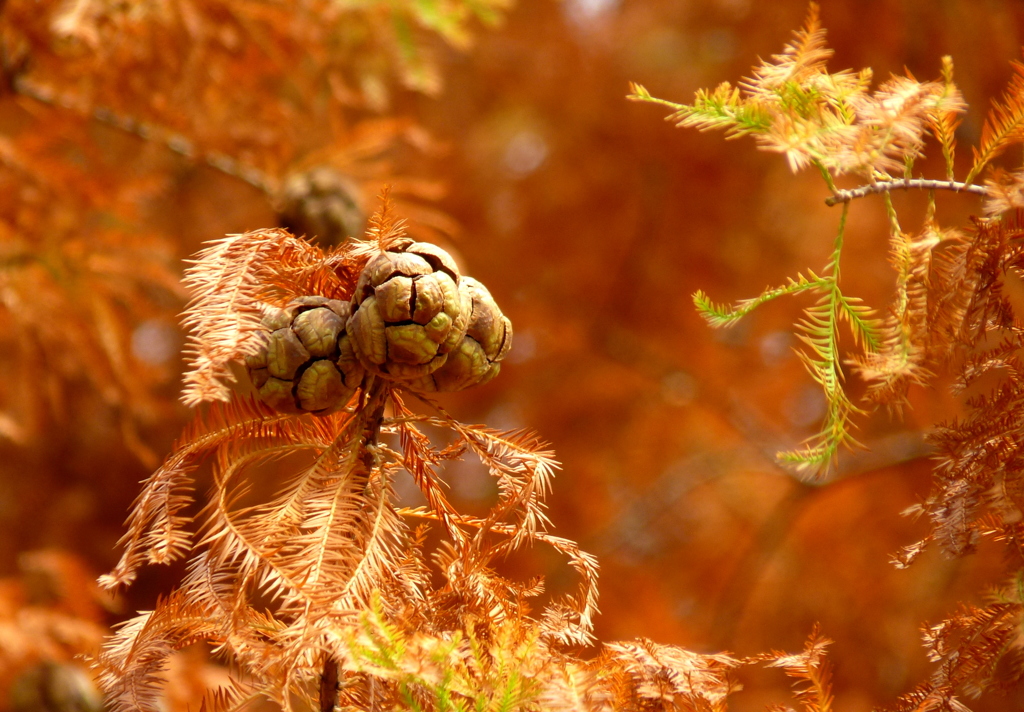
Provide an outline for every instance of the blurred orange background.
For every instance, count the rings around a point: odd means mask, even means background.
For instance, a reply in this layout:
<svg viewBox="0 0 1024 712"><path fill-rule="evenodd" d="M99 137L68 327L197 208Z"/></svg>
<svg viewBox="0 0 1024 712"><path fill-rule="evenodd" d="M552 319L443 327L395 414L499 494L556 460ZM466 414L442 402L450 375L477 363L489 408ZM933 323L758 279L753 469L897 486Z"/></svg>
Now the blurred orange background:
<svg viewBox="0 0 1024 712"><path fill-rule="evenodd" d="M853 711L888 703L929 675L918 628L954 612L958 601L978 602L1004 571L996 549L949 561L933 550L902 572L888 563L889 555L923 536L929 527L899 514L928 493L931 467L923 432L959 411L943 386L911 393L913 407L900 419L878 411L858 420L866 450L843 454L837 475L822 484L804 484L775 464L773 455L815 433L825 402L793 352L792 325L805 305L799 298L770 303L730 331L711 331L695 313L690 295L701 288L717 301L735 301L826 261L839 217L818 174L790 172L781 156L758 152L752 141L672 128L659 107L626 102L629 81L638 81L659 97L688 103L697 89L744 77L758 60L778 52L807 14L804 0L519 0L496 29L475 26L472 46L458 50L436 39L431 46L444 86L434 95L399 89L377 114L414 121L421 149L394 152L394 172L445 187L431 211L409 213L415 229L439 237L491 291L515 326L514 346L498 380L443 400L462 421L537 430L564 463L549 503L556 534L574 539L602 561L601 609L596 631L601 641L646 637L696 650L750 655L771 649L798 650L816 621L831 639L838 709ZM71 382L61 415L38 416L45 436L0 439L0 576L24 577L27 552L47 549L73 553L96 575L114 564L124 517L148 467L125 446L120 416L82 379ZM990 99L1002 91L1022 43L1024 4L1011 0L825 0L820 13L834 52L830 69L873 67L877 81L905 69L921 80L938 77L943 54L954 57L957 82L971 107L959 132L960 160L968 162ZM209 239L280 222L267 196L236 178L93 120L75 130L127 183L140 164L163 180L144 189L137 220L157 235L175 265ZM167 298L166 313L132 324L137 359L155 349L149 408L138 431L144 447L162 457L189 415L175 400L183 336L167 326L181 295ZM880 197L853 204L843 263L845 290L884 310L895 280L887 262L887 220ZM783 673L747 668L732 708L747 711L790 699ZM23 142L50 111L7 92L0 99L0 133ZM108 625L170 589L180 571L151 570L127 594L118 612L93 613ZM544 575L553 594L575 585L570 568L541 551L507 564L516 576ZM468 462L448 474L456 499L469 508L494 494L485 472ZM939 197L939 223L962 226L979 207L969 196ZM905 230L921 223L924 196L896 195ZM1015 709L1024 705L1024 690L1011 697L984 698L978 710ZM1 391L18 417L18 387L8 382ZM374 207L372 176L359 184L365 206ZM942 177L940 162L918 164L929 177ZM9 195L0 210L20 209Z"/></svg>

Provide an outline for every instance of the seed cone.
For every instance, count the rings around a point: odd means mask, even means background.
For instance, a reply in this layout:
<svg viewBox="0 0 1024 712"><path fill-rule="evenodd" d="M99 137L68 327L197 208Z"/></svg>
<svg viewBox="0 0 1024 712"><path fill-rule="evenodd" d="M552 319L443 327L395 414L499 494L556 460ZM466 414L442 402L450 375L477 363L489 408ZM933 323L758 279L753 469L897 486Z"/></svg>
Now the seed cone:
<svg viewBox="0 0 1024 712"><path fill-rule="evenodd" d="M512 327L485 286L475 279L462 276L448 252L431 244L402 240L370 260L361 272L350 303L312 295L295 299L283 309L269 309L263 321L268 331L260 353L245 358L250 376L262 400L277 411L327 414L345 406L368 372L418 392L450 392L485 383L498 374L501 362L511 347Z"/></svg>
<svg viewBox="0 0 1024 712"><path fill-rule="evenodd" d="M352 314L347 326L356 356L366 369L389 380L407 381L426 376L444 365L449 355L465 335L471 310L470 295L458 289L462 280L455 262L446 251L428 243L402 241L371 259L361 273L351 302Z"/></svg>
<svg viewBox="0 0 1024 712"><path fill-rule="evenodd" d="M510 350L512 341L512 326L510 320L504 316L486 287L478 281L469 277L464 277L460 285L460 292L467 297L470 305L467 331L449 354L445 363L433 372L408 384L409 388L423 392L439 391L452 392L485 383L495 377L500 370L500 362Z"/></svg>
<svg viewBox="0 0 1024 712"><path fill-rule="evenodd" d="M362 198L358 183L330 166L320 165L305 171L290 174L284 179L282 188L278 196L279 217L282 225L295 234L313 236L323 245L339 245L348 237L361 235L365 230L366 217L361 208Z"/></svg>
<svg viewBox="0 0 1024 712"><path fill-rule="evenodd" d="M253 383L265 403L276 410L287 412L311 412L315 414L327 414L344 406L364 379L364 369L353 353L351 339L346 330L351 308L348 303L316 296L306 296L294 300L283 309L270 309L262 321L269 331L259 354L245 359Z"/></svg>

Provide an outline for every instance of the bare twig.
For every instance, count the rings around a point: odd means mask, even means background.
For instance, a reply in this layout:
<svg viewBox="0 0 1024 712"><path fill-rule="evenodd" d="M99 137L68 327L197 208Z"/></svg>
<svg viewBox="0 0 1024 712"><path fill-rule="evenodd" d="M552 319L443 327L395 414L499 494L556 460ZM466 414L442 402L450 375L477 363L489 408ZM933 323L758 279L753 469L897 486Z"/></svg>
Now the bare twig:
<svg viewBox="0 0 1024 712"><path fill-rule="evenodd" d="M897 180L878 182L862 186L855 189L837 191L825 200L826 205L831 206L843 203L872 194L878 194L900 189L947 190L955 192L965 192L980 195L988 195L989 191L986 187L951 181L946 181L922 179L901 179Z"/></svg>
<svg viewBox="0 0 1024 712"><path fill-rule="evenodd" d="M162 144L172 151L191 161L202 161L211 167L225 174L244 181L267 194L272 194L277 190L274 180L262 171L221 152L202 149L184 135L126 115L119 114L106 107L92 105L86 100L67 93L61 94L49 87L35 83L21 76L22 69L15 66L16 73L5 69L10 91L47 105L72 111L118 129L135 135L146 141Z"/></svg>
<svg viewBox="0 0 1024 712"><path fill-rule="evenodd" d="M339 700L340 680L340 665L332 656L328 655L325 660L322 674L320 679L319 706L320 712L334 712Z"/></svg>

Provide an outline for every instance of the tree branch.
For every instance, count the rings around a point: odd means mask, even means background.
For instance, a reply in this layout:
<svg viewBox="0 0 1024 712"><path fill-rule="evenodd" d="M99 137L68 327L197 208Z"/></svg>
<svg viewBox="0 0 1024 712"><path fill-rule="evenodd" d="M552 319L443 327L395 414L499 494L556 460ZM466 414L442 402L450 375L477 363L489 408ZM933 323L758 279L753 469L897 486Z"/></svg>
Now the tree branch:
<svg viewBox="0 0 1024 712"><path fill-rule="evenodd" d="M837 191L825 200L826 205L831 206L844 203L872 194L878 194L900 189L949 190L955 192L965 192L980 195L988 195L989 191L986 187L951 181L920 179L900 179L869 184L855 189Z"/></svg>
<svg viewBox="0 0 1024 712"><path fill-rule="evenodd" d="M108 126L136 135L145 141L157 143L193 162L200 161L225 174L243 181L268 194L273 194L276 189L274 180L262 171L219 151L201 150L196 143L184 135L126 115L119 114L106 107L90 105L88 101L70 94L60 94L49 87L37 84L24 77L24 66L7 67L5 59L0 86L6 83L9 91L53 107L69 110ZM1 9L5 0L0 0Z"/></svg>

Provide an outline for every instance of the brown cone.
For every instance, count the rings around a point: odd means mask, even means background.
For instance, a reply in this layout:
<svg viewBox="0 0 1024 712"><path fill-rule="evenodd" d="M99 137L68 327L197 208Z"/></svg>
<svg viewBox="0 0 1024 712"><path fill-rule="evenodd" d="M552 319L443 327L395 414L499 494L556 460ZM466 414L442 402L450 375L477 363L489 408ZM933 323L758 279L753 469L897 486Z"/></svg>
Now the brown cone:
<svg viewBox="0 0 1024 712"><path fill-rule="evenodd" d="M260 353L246 358L251 379L261 398L270 407L283 412L308 412L323 415L344 407L363 380L365 370L353 356L346 327L351 312L349 303L316 296L297 298L283 309L269 309L262 322L268 330Z"/></svg>
<svg viewBox="0 0 1024 712"><path fill-rule="evenodd" d="M467 304L459 289L461 278L454 260L442 249L426 243L403 241L369 261L362 271L351 303L352 315L347 325L354 353L366 369L389 380L406 381L423 377L442 366L468 326Z"/></svg>
<svg viewBox="0 0 1024 712"><path fill-rule="evenodd" d="M484 285L473 278L463 277L459 289L469 306L467 327L463 336L452 349L443 365L431 373L410 383L409 388L423 392L439 391L452 392L487 382L497 375L500 369L500 362L511 348L512 334L511 322L505 317Z"/></svg>

